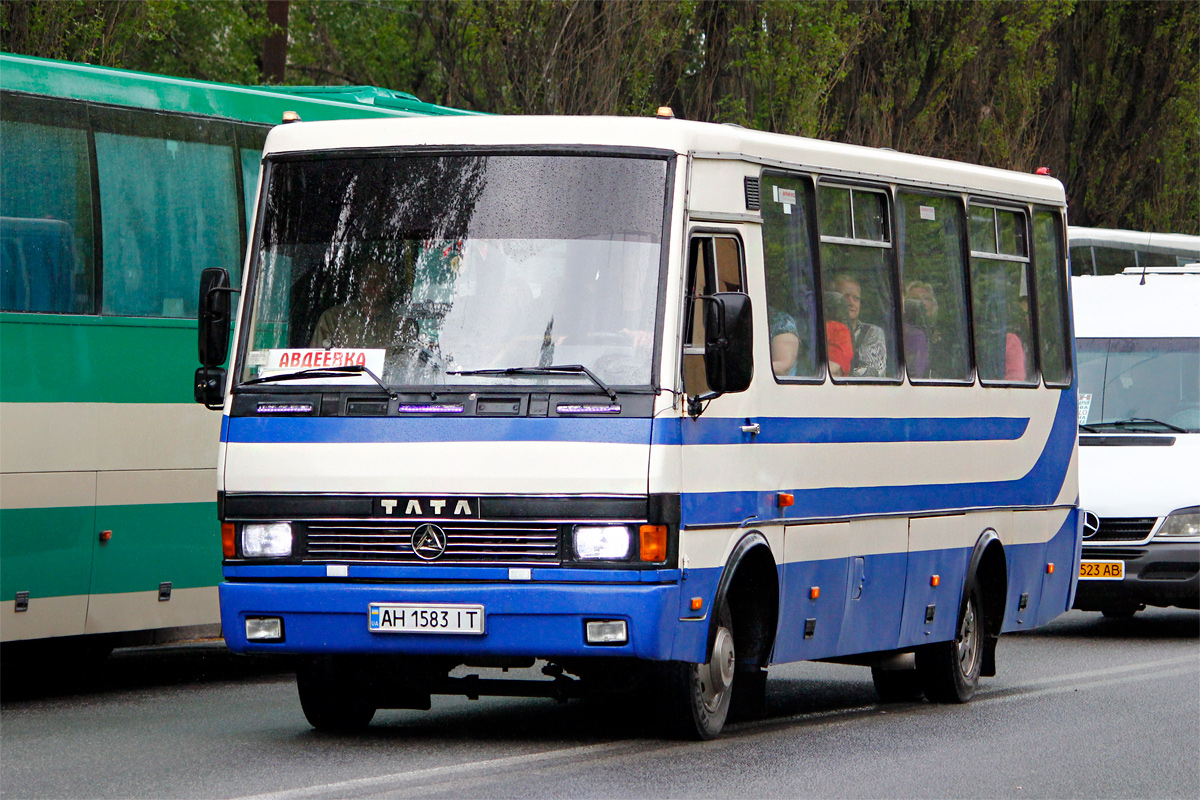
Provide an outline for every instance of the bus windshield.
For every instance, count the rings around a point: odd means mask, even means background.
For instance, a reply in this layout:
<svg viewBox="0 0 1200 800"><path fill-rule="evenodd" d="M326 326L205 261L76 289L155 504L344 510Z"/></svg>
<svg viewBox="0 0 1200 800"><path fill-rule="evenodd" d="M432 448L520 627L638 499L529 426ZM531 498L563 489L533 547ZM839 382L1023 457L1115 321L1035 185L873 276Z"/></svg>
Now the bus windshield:
<svg viewBox="0 0 1200 800"><path fill-rule="evenodd" d="M1177 338L1081 338L1077 340L1079 371L1079 423L1087 430L1121 430L1143 432L1200 432L1200 338L1181 337Z"/></svg>
<svg viewBox="0 0 1200 800"><path fill-rule="evenodd" d="M596 387L585 371L543 369L578 364L612 387L650 386L668 170L666 159L619 155L463 154L384 155L279 160L269 165L255 279L250 304L242 381L317 367L364 365L389 386L507 385Z"/></svg>

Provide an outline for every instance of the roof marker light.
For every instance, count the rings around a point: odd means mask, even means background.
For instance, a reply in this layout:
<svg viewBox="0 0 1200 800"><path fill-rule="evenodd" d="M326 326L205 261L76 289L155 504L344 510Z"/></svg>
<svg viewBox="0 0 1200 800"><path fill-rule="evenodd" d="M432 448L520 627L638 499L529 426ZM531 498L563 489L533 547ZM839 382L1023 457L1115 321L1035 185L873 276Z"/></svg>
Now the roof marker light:
<svg viewBox="0 0 1200 800"><path fill-rule="evenodd" d="M1051 175L1050 168L1045 166L1036 169L1035 173L1038 175L1043 175L1047 176Z"/></svg>
<svg viewBox="0 0 1200 800"><path fill-rule="evenodd" d="M674 119L675 117L674 113L671 107L667 106L662 106L657 109L656 118L661 119Z"/></svg>
<svg viewBox="0 0 1200 800"><path fill-rule="evenodd" d="M282 123L284 124L301 121L300 115L295 111L289 110L283 112L282 119Z"/></svg>

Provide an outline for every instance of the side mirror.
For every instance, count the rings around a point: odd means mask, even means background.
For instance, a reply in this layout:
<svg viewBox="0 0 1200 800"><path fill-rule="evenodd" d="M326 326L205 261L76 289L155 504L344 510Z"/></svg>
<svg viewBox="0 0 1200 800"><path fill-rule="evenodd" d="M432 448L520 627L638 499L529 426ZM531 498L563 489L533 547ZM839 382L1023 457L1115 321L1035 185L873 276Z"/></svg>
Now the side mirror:
<svg viewBox="0 0 1200 800"><path fill-rule="evenodd" d="M231 304L230 295L234 290L230 286L229 272L222 268L206 268L201 272L198 308L198 353L200 364L206 368L218 367L226 361L228 354L231 317Z"/></svg>
<svg viewBox="0 0 1200 800"><path fill-rule="evenodd" d="M211 410L219 410L223 408L224 400L224 388L226 377L226 370L218 367L202 367L196 370L194 381L194 397L195 401L204 405Z"/></svg>
<svg viewBox="0 0 1200 800"><path fill-rule="evenodd" d="M747 294L736 292L722 292L705 297L705 364L707 381L712 394L735 393L744 391L749 387L753 372L751 302Z"/></svg>

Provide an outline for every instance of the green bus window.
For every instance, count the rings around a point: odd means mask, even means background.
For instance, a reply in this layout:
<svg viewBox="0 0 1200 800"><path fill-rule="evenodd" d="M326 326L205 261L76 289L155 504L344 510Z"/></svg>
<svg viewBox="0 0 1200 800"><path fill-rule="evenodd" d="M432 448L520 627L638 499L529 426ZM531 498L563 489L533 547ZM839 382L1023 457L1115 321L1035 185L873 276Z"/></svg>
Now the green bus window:
<svg viewBox="0 0 1200 800"><path fill-rule="evenodd" d="M96 132L103 242L103 314L126 316L189 318L196 315L196 286L201 269L220 266L231 271L235 286L240 258L240 235L232 148L224 145Z"/></svg>
<svg viewBox="0 0 1200 800"><path fill-rule="evenodd" d="M780 378L813 378L823 376L823 359L817 352L819 345L813 252L808 213L811 195L806 179L769 173L762 176L763 256L773 372Z"/></svg>
<svg viewBox="0 0 1200 800"><path fill-rule="evenodd" d="M262 151L243 148L240 152L247 234L247 242L253 237L252 225L253 221L254 204L261 165Z"/></svg>
<svg viewBox="0 0 1200 800"><path fill-rule="evenodd" d="M1038 335L1043 378L1047 385L1066 386L1071 383L1071 372L1067 354L1069 332L1065 299L1065 270L1062 264L1061 253L1060 213L1036 208L1033 217L1033 242L1036 283Z"/></svg>
<svg viewBox="0 0 1200 800"><path fill-rule="evenodd" d="M63 313L90 313L94 312L91 179L86 130L5 119L0 122L0 263L0 310Z"/></svg>
<svg viewBox="0 0 1200 800"><path fill-rule="evenodd" d="M961 243L962 225L961 203L957 198L902 191L899 195L898 223L899 265L903 295L902 317L906 367L911 380L942 380L962 382L971 380L964 259Z"/></svg>

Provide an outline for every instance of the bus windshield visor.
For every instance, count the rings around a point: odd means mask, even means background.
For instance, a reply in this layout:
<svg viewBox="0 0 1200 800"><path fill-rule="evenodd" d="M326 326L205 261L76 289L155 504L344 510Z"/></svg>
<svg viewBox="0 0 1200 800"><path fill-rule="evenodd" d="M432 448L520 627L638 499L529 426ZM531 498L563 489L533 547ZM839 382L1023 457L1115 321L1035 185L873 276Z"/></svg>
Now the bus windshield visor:
<svg viewBox="0 0 1200 800"><path fill-rule="evenodd" d="M1200 433L1200 338L1081 338L1077 340L1079 383L1079 422L1083 430L1141 432L1181 432Z"/></svg>
<svg viewBox="0 0 1200 800"><path fill-rule="evenodd" d="M267 380L318 367L317 382L360 382L368 376L353 373L355 365L365 367L390 387L493 385L596 387L588 371L609 387L651 386L668 170L665 158L608 155L460 154L332 156L270 163L261 223L257 270L251 295L241 380ZM587 370L547 370L571 364Z"/></svg>

